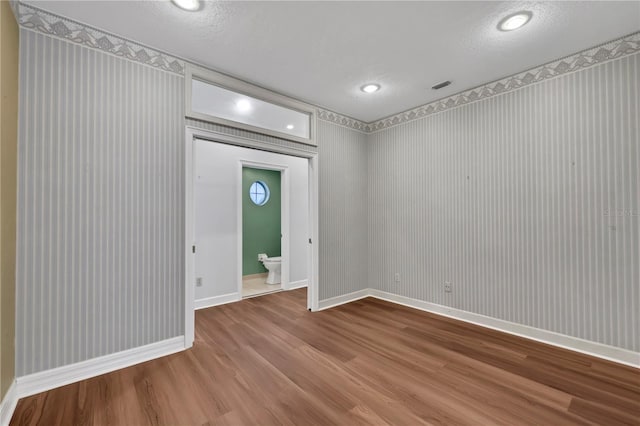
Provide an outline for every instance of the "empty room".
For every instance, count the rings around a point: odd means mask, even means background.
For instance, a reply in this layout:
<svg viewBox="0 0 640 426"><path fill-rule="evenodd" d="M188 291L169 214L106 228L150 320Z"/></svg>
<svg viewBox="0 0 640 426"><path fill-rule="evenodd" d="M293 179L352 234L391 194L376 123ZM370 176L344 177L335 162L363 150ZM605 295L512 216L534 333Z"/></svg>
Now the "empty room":
<svg viewBox="0 0 640 426"><path fill-rule="evenodd" d="M129 425L640 425L640 1L408 1L0 0L0 426Z"/></svg>

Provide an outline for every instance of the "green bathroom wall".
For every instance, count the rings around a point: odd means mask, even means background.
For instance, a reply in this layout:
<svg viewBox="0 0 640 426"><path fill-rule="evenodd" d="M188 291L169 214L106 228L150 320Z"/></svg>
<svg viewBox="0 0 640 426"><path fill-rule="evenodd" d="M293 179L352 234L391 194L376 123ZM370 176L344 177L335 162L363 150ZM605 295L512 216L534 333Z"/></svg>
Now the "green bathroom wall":
<svg viewBox="0 0 640 426"><path fill-rule="evenodd" d="M270 257L281 256L281 173L276 171L247 168L243 168L242 183L243 255L243 275L248 275L267 272L263 265L257 259L259 253L265 253ZM266 204L259 206L252 202L249 195L250 185L256 181L264 182L268 186L270 193L270 197Z"/></svg>

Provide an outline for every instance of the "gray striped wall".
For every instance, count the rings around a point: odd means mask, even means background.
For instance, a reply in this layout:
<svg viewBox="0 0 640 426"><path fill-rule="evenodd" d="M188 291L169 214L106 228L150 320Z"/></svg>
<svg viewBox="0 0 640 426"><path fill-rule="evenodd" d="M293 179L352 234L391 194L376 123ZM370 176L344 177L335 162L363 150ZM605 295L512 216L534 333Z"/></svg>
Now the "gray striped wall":
<svg viewBox="0 0 640 426"><path fill-rule="evenodd" d="M635 54L368 135L369 278L372 288L635 351L640 351L640 204L640 161L639 132L640 55ZM452 281L453 293L444 293L443 282ZM393 283L394 272L401 273L401 283Z"/></svg>
<svg viewBox="0 0 640 426"><path fill-rule="evenodd" d="M320 139L319 144L319 263L319 301L367 288L367 250L368 246L367 209L367 151L366 134L344 127L324 121L318 121Z"/></svg>
<svg viewBox="0 0 640 426"><path fill-rule="evenodd" d="M16 374L21 376L105 355L183 334L184 302L184 125L256 139L275 145L301 146L288 141L184 118L184 77L22 28L20 54L20 91L16 351ZM366 222L357 219L366 215L366 174L365 135L335 124L319 122L318 141L320 145L321 239L333 242L321 246L321 298L342 294L357 286L355 280L366 276ZM340 242L348 228L358 233L357 245ZM353 265L344 261L355 247L362 253ZM352 192L359 197L358 209L351 206ZM358 166L351 172L348 158ZM339 222L339 217L347 221L349 228Z"/></svg>
<svg viewBox="0 0 640 426"><path fill-rule="evenodd" d="M184 152L183 77L22 29L20 46L19 201L17 288L17 377L162 340L183 334Z"/></svg>
<svg viewBox="0 0 640 426"><path fill-rule="evenodd" d="M320 228L320 301L370 287L633 350L639 351L639 222L638 55L633 55L368 135L327 121L318 120ZM184 124L288 146L293 143L183 118L183 77L75 44L23 29L21 37L16 363L17 377L177 336L183 333L183 256ZM453 294L442 292L443 281L453 282ZM401 284L393 284L393 273L401 273Z"/></svg>

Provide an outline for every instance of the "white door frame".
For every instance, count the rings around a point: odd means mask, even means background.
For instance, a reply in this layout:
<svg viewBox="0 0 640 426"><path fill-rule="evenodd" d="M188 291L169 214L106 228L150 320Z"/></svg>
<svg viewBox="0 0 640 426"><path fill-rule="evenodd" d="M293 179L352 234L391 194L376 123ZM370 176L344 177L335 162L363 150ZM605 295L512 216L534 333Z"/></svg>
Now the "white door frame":
<svg viewBox="0 0 640 426"><path fill-rule="evenodd" d="M242 188L242 172L245 167L249 168L266 170L279 171L281 174L281 254L282 259L281 266L281 287L284 291L288 289L290 280L290 194L289 171L287 165L246 160L239 160L238 175L237 182L238 188ZM238 292L242 297L243 259L243 229L242 202L244 194L238 198L237 212L238 214L237 221L238 227L238 260Z"/></svg>
<svg viewBox="0 0 640 426"><path fill-rule="evenodd" d="M263 150L276 153L306 158L309 165L308 181L309 189L309 236L310 248L308 252L309 258L307 264L308 273L307 308L312 311L318 311L319 250L318 245L319 228L318 195L318 153L304 147L292 147L277 145L248 138L206 130L186 125L185 132L185 283L185 323L184 327L185 349L193 346L195 327L194 302L195 288L195 257L193 251L195 245L194 194L195 169L194 164L194 142L198 139Z"/></svg>

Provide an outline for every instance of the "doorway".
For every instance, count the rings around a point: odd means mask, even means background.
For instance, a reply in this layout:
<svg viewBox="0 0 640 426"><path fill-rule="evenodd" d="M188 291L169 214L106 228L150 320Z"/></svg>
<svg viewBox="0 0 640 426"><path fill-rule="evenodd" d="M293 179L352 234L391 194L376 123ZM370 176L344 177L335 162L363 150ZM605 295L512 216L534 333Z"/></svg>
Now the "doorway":
<svg viewBox="0 0 640 426"><path fill-rule="evenodd" d="M318 182L317 155L314 148L307 150L303 146L297 147L275 145L255 140L187 127L186 138L186 231L185 346L190 347L193 341L194 309L241 300L243 270L241 197L242 175L243 168L268 169L281 172L281 190L304 195L300 197L281 197L281 248L282 266L281 289L286 290L303 286L307 287L307 309L316 310L318 295L317 287L318 255L317 243L318 219L317 186ZM211 228L201 232L200 223L205 223ZM300 170L304 170L304 180L297 177ZM225 173L219 180L213 172ZM208 295L204 289L214 288L214 292ZM198 196L204 188L208 197ZM288 211L292 212L291 217L284 219ZM232 152L235 160L229 161ZM304 222L305 226L301 228L299 222ZM203 272L201 266L210 270ZM237 148L252 148L243 151ZM291 266L284 266L290 260ZM202 163L212 159L212 163Z"/></svg>
<svg viewBox="0 0 640 426"><path fill-rule="evenodd" d="M246 161L241 161L241 187L239 208L242 221L239 237L240 250L242 254L241 287L242 298L253 297L279 291L287 286L289 267L289 254L285 252L288 247L289 231L288 197L289 189L286 165L275 165L250 163Z"/></svg>

